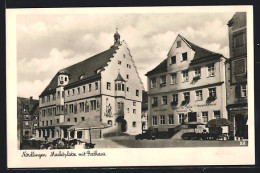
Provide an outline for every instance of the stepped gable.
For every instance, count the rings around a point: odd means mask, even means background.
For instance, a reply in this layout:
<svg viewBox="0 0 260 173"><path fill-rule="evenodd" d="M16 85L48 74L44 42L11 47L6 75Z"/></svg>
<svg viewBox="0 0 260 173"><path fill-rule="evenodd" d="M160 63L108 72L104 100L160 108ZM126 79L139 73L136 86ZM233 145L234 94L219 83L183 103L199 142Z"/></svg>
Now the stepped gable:
<svg viewBox="0 0 260 173"><path fill-rule="evenodd" d="M68 73L69 73L69 84L73 83L79 80L79 77L82 76L81 80L84 79L100 75L100 72L104 70L104 68L113 56L113 55L116 51L118 48L118 46L112 46L107 50L105 51L86 59L80 62L63 69L65 71ZM51 81L41 94L40 96L42 96L56 89L58 80L57 79L59 72L53 77L53 79ZM96 72L99 71L98 73Z"/></svg>

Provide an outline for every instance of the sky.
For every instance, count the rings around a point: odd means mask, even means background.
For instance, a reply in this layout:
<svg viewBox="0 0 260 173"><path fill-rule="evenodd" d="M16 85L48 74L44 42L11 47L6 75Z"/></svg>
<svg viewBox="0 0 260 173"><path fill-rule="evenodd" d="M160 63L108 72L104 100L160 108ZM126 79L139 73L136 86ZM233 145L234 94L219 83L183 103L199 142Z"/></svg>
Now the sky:
<svg viewBox="0 0 260 173"><path fill-rule="evenodd" d="M156 66L167 57L167 53L179 33L188 40L202 47L223 55L228 58L229 56L228 28L227 24L234 14L234 12L229 13L149 13L87 14L21 14L17 15L16 26L17 50L17 95L21 97L28 97L33 96L36 100L40 94L59 70L83 60L108 49L112 45L114 40L113 36L117 28L121 37L121 41L125 40L129 48L142 81L146 90L147 80L145 74Z"/></svg>

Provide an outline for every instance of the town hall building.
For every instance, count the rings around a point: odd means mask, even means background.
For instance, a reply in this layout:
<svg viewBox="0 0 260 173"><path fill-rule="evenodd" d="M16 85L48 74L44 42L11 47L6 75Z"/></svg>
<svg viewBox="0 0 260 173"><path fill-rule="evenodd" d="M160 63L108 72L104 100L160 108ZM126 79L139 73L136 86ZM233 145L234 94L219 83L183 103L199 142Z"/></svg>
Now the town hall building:
<svg viewBox="0 0 260 173"><path fill-rule="evenodd" d="M120 36L117 30L114 36L114 44L107 50L61 70L56 74L44 90L39 97L40 101L39 110L40 108L39 125L36 136L40 139L46 138L50 139L63 138L76 138L81 140L85 140L89 138L89 133L85 130L76 130L69 132L67 128L72 128L84 122L100 122L107 124L107 128L101 129L94 129L91 133L91 138L100 138L113 135L117 135L123 133L134 135L141 133L142 128L141 119L141 106L143 85L137 71L133 58L125 41L120 42Z"/></svg>

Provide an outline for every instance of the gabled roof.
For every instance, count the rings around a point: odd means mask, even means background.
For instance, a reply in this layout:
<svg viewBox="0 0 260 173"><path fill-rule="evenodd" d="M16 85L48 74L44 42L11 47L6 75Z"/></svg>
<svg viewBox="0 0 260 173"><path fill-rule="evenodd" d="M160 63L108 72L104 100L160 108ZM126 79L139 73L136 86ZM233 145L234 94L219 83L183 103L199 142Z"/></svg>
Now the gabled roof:
<svg viewBox="0 0 260 173"><path fill-rule="evenodd" d="M177 37L180 37L183 41L187 43L187 44L195 53L193 60L192 59L191 64L194 63L200 62L206 60L210 60L218 58L223 57L223 55L219 54L203 48L189 41L185 38L179 34ZM147 72L146 76L160 73L167 72L167 58L164 60L157 66L152 70L148 72Z"/></svg>
<svg viewBox="0 0 260 173"><path fill-rule="evenodd" d="M61 70L67 72L65 73L69 73L69 84L73 83L80 80L89 78L91 77L100 75L100 72L104 70L104 68L113 56L114 52L115 53L118 48L118 46L112 46L107 50L105 51L86 59L80 62L63 69ZM58 84L58 80L57 79L59 72L53 77L53 78L46 88L45 89L41 94L40 96L44 95L50 91L54 91L56 88Z"/></svg>

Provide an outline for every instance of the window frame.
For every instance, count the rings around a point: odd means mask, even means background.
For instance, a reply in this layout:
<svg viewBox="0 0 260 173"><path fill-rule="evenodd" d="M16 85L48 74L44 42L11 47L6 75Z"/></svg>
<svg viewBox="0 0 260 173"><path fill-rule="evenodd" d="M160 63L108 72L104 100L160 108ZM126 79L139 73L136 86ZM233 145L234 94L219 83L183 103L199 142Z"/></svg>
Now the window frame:
<svg viewBox="0 0 260 173"><path fill-rule="evenodd" d="M203 99L203 91L201 90L196 90L195 93L195 97L196 95L195 100L198 101L202 101Z"/></svg>
<svg viewBox="0 0 260 173"><path fill-rule="evenodd" d="M152 126L157 126L158 124L158 120L157 116L152 116Z"/></svg>
<svg viewBox="0 0 260 173"><path fill-rule="evenodd" d="M168 117L168 124L170 125L174 125L174 115L173 114L169 114Z"/></svg>
<svg viewBox="0 0 260 173"><path fill-rule="evenodd" d="M166 120L165 115L160 115L160 117L159 115L160 119L159 123L160 121L160 125L165 125L166 124Z"/></svg>
<svg viewBox="0 0 260 173"><path fill-rule="evenodd" d="M183 70L182 73L182 82L184 83L185 82L189 82L189 70Z"/></svg>

